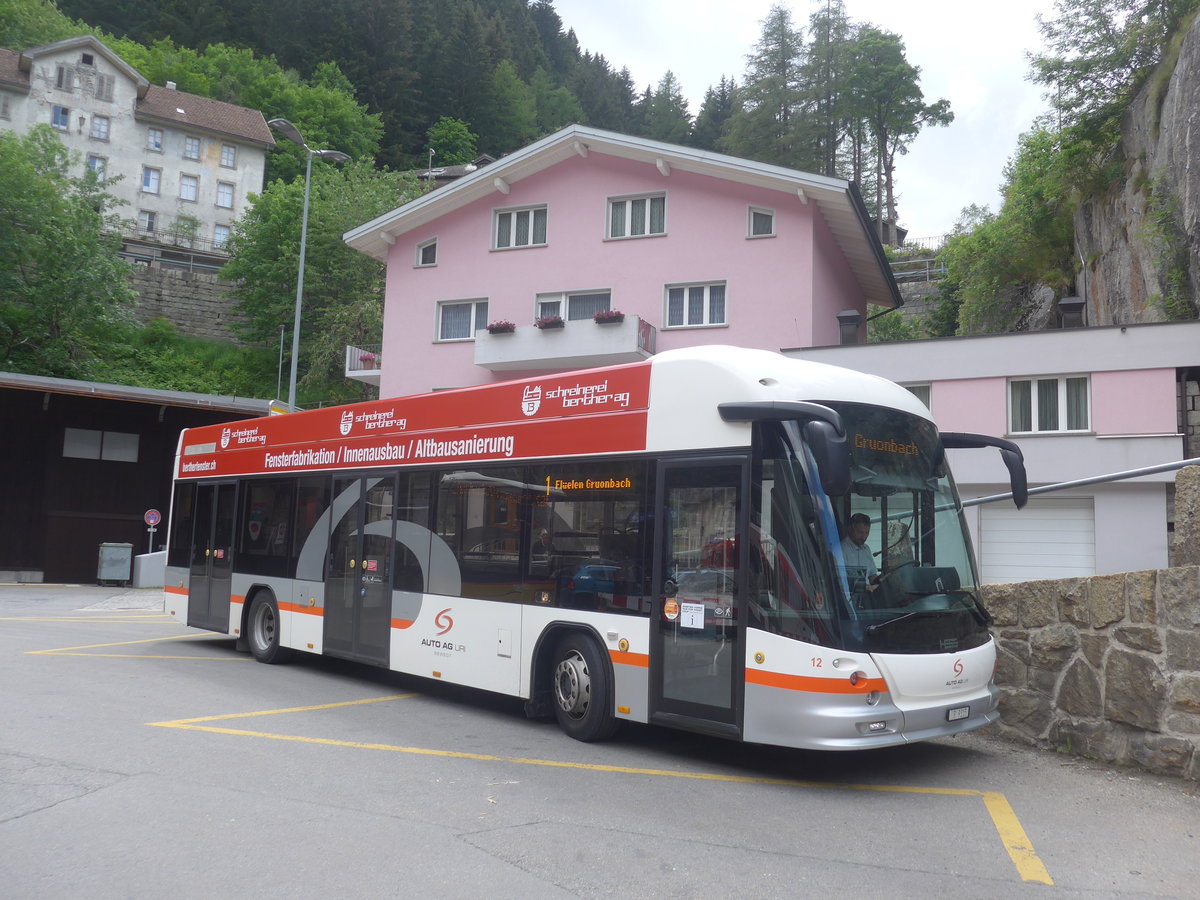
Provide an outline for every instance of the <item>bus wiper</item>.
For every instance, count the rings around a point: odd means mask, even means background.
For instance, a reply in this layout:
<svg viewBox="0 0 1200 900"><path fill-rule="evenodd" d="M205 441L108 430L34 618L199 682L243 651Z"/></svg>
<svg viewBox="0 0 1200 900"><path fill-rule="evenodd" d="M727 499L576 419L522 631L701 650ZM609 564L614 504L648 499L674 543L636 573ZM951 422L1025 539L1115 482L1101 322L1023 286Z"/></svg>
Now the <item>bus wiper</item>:
<svg viewBox="0 0 1200 900"><path fill-rule="evenodd" d="M906 620L916 617L927 617L936 613L938 611L925 610L905 613L883 622L877 623L869 626L864 630L868 634L873 634L887 627Z"/></svg>
<svg viewBox="0 0 1200 900"><path fill-rule="evenodd" d="M960 589L955 591L947 592L947 596L951 597L958 603L969 611L979 624L986 626L992 625L994 620L985 607L967 590Z"/></svg>

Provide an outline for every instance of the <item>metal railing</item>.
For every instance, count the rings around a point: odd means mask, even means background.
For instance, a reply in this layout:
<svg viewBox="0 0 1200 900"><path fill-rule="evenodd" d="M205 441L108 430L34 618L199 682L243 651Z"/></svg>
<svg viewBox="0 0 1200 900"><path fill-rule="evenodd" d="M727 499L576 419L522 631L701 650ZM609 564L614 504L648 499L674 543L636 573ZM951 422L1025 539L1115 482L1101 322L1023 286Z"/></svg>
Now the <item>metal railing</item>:
<svg viewBox="0 0 1200 900"><path fill-rule="evenodd" d="M1028 496L1078 487L1111 482L1176 470L1191 465L1200 465L1200 457L1175 462L1129 470L1028 489ZM961 501L964 507L1011 499L1013 495L1009 492Z"/></svg>
<svg viewBox="0 0 1200 900"><path fill-rule="evenodd" d="M346 345L346 374L361 373L381 370L382 364L382 345L378 344L357 346L353 345Z"/></svg>
<svg viewBox="0 0 1200 900"><path fill-rule="evenodd" d="M937 256L929 258L895 260L891 262L893 277L897 283L922 282L930 282L945 276L946 268Z"/></svg>

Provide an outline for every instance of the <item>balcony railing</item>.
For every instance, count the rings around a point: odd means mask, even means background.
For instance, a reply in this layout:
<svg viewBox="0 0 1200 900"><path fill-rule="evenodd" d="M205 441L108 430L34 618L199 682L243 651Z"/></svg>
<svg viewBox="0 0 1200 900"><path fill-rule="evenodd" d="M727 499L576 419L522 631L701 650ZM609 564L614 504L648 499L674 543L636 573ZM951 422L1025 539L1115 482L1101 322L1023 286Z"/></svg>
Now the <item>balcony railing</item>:
<svg viewBox="0 0 1200 900"><path fill-rule="evenodd" d="M561 327L540 329L532 325L520 325L511 333L493 334L481 329L475 333L475 364L492 371L548 370L581 368L639 361L655 354L656 330L650 323L629 314L623 321L601 324L588 319L568 321Z"/></svg>
<svg viewBox="0 0 1200 900"><path fill-rule="evenodd" d="M381 344L358 346L350 345L346 346L346 360L345 377L378 386L380 382L380 371L382 363Z"/></svg>

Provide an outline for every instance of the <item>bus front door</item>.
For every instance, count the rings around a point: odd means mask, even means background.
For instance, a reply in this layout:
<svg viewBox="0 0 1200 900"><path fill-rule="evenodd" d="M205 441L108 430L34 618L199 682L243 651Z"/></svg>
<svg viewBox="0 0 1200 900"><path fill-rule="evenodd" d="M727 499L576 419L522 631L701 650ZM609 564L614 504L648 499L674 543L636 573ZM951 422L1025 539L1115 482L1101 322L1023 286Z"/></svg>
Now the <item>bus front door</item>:
<svg viewBox="0 0 1200 900"><path fill-rule="evenodd" d="M393 517L395 498L394 478L355 478L334 479L335 508L346 510L334 524L327 570L323 627L323 649L325 653L364 662L386 665L389 661L392 581Z"/></svg>
<svg viewBox="0 0 1200 900"><path fill-rule="evenodd" d="M236 483L222 483L197 486L196 491L188 597L187 625L222 632L229 632L229 623L236 505Z"/></svg>
<svg viewBox="0 0 1200 900"><path fill-rule="evenodd" d="M738 605L738 535L742 530L741 500L748 471L744 460L724 458L700 461L666 461L659 463L656 540L656 600L653 615L651 672L653 721L728 736L739 735L742 672L741 617Z"/></svg>

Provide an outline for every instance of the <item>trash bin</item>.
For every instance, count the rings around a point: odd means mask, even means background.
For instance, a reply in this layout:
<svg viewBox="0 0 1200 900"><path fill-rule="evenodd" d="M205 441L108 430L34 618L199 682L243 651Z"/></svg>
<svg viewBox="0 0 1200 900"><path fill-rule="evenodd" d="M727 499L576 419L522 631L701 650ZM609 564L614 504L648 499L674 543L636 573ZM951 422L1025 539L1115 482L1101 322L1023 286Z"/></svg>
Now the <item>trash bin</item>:
<svg viewBox="0 0 1200 900"><path fill-rule="evenodd" d="M100 586L113 581L127 586L131 580L133 545L129 543L102 543L99 548L97 579Z"/></svg>

